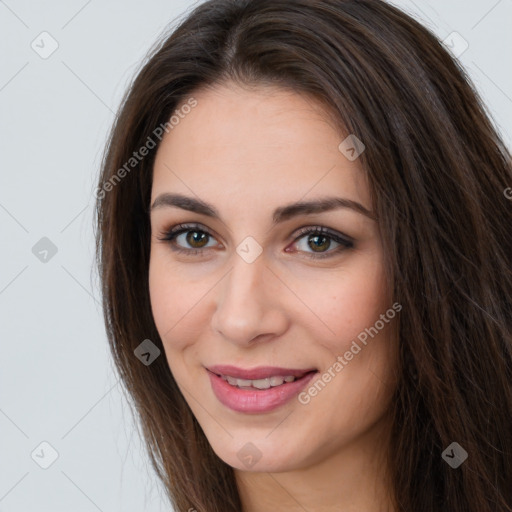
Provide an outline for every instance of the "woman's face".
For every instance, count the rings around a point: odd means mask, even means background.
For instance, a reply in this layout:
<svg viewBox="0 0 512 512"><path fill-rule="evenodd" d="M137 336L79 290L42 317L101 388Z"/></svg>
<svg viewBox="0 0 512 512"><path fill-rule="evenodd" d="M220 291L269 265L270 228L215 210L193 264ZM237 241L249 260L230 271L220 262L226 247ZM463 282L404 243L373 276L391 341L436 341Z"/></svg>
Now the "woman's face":
<svg viewBox="0 0 512 512"><path fill-rule="evenodd" d="M394 389L395 347L390 328L395 315L385 283L381 243L376 221L363 212L372 210L368 185L348 140L340 151L339 146L346 137L333 128L318 103L294 93L272 88L240 89L230 84L193 94L197 104L163 137L154 166L151 220L152 237L149 276L152 311L172 374L216 454L230 465L241 470L284 471L303 468L336 455L368 438L382 421ZM172 240L160 240L179 224L186 224ZM291 206L296 203L326 202L326 208ZM177 201L171 195L189 198Z"/></svg>

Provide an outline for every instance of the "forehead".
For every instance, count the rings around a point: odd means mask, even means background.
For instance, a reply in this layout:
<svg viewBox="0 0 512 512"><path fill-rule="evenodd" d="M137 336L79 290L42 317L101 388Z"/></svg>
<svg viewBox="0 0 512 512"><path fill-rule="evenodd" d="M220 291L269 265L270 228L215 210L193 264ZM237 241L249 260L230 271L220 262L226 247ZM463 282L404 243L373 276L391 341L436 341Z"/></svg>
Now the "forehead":
<svg viewBox="0 0 512 512"><path fill-rule="evenodd" d="M357 161L350 161L339 151L338 146L346 136L334 127L324 107L313 98L275 87L242 88L230 84L200 90L191 95L197 103L164 137L159 147L154 167L152 201L160 193L168 192L191 193L219 205L231 202L249 208L269 208L300 199L337 194L362 203L371 209L365 176Z"/></svg>

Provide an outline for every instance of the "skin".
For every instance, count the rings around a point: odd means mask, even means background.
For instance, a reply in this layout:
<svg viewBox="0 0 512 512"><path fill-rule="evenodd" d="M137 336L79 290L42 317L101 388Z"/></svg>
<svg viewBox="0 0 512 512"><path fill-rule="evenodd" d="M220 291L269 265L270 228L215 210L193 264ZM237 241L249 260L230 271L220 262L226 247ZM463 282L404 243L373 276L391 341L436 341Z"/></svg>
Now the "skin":
<svg viewBox="0 0 512 512"><path fill-rule="evenodd" d="M245 512L276 510L302 511L393 511L386 476L386 454L390 425L388 411L395 385L396 345L390 322L305 406L295 398L273 411L258 415L235 412L221 404L214 395L205 365L229 364L244 368L267 366L326 370L349 349L353 340L393 305L385 282L381 241L377 222L351 209L343 208L310 215L304 214L272 227L273 209L296 201L331 196L349 198L372 210L368 184L357 159L351 163L337 148L346 135L335 129L324 110L314 99L283 89L259 86L247 89L228 83L194 93L198 104L163 139L156 155L151 203L163 192L178 193L204 200L219 210L222 221L175 207L154 208L151 213L152 236L149 275L152 310L172 374L217 456L234 468ZM189 256L172 251L170 242L160 240L167 230L180 223L198 223L212 234L202 254ZM318 254L307 242L315 235L305 234L295 242L297 229L306 226L324 226L355 239L354 248L338 251L335 240L320 249L331 257L315 260L307 256ZM247 263L235 250L248 235L255 239L263 251L253 263ZM262 455L250 469L236 455L250 441ZM203 245L199 242L184 233L174 243L189 251Z"/></svg>

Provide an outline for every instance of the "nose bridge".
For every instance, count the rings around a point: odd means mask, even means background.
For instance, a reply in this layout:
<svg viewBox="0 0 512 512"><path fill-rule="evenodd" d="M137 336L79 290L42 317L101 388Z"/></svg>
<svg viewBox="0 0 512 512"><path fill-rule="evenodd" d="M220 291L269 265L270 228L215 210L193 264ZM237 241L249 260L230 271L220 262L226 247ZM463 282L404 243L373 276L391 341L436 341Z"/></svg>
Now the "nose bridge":
<svg viewBox="0 0 512 512"><path fill-rule="evenodd" d="M265 262L261 256L251 263L247 262L237 254L233 259L233 266L231 271L224 286L222 297L219 303L219 308L222 307L228 314L237 313L243 314L240 319L244 318L246 323L250 318L261 314L261 306L264 299L265 289Z"/></svg>
<svg viewBox="0 0 512 512"><path fill-rule="evenodd" d="M275 309L275 304L269 300L268 288L271 274L266 267L266 262L262 255L250 263L245 260L238 254L234 254L232 268L222 285L217 300L217 308L212 319L212 327L227 339L237 343L247 343L261 334L274 334L284 325L279 320L279 314Z"/></svg>

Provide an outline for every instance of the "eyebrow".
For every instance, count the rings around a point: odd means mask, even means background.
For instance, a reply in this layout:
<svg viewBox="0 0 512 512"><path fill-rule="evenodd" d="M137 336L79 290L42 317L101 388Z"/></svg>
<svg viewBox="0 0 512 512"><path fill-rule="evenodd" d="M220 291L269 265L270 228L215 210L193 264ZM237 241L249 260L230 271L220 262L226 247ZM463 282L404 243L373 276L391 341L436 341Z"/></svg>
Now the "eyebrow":
<svg viewBox="0 0 512 512"><path fill-rule="evenodd" d="M273 225L283 222L297 216L307 214L315 214L342 208L350 209L371 219L376 221L376 216L359 202L344 198L334 197L326 197L308 201L300 201L276 208L273 213ZM220 215L216 208L209 204L201 200L179 194L163 193L156 198L150 209L151 212L162 207L175 207L200 214L220 220Z"/></svg>

